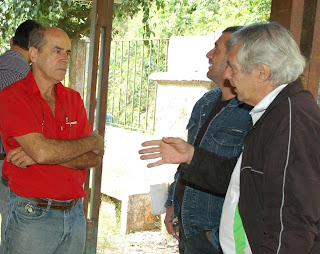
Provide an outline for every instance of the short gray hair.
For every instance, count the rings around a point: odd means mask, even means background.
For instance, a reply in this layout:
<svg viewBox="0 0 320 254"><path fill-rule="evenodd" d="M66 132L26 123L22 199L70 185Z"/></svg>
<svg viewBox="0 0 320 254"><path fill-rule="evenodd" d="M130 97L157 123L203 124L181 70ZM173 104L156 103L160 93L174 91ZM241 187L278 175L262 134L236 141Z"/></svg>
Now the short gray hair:
<svg viewBox="0 0 320 254"><path fill-rule="evenodd" d="M42 47L47 43L46 38L45 40L46 27L40 27L42 28L35 29L30 33L29 42L29 48L32 47L33 47L37 48L40 53L42 51Z"/></svg>
<svg viewBox="0 0 320 254"><path fill-rule="evenodd" d="M270 67L270 78L269 78L274 85L279 85L295 81L303 72L305 67L305 59L301 54L298 46L292 37L289 31L279 24L275 22L268 23L256 23L245 27L232 34L228 44L228 50L235 44L240 44L240 47L237 56L239 62L242 66L242 71L246 73L251 73L254 67L258 66L260 64L264 64Z"/></svg>

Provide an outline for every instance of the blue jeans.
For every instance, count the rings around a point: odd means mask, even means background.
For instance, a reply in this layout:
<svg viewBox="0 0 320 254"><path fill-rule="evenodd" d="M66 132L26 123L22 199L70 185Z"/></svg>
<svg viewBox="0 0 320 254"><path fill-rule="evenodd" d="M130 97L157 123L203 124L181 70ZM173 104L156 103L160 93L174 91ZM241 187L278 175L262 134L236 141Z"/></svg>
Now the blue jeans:
<svg viewBox="0 0 320 254"><path fill-rule="evenodd" d="M179 246L179 253L182 254L222 254L222 251L215 249L211 243L208 240L205 232L202 232L193 236L186 238L185 233L184 235L183 229L179 228L179 239L180 237Z"/></svg>
<svg viewBox="0 0 320 254"><path fill-rule="evenodd" d="M79 254L83 253L84 249L86 234L86 223L83 209L83 205L81 199L71 210L56 210L50 209L50 205L45 209L35 207L35 203L10 191L9 204L10 204L9 211L8 223L5 235L5 241L2 250L2 254Z"/></svg>
<svg viewBox="0 0 320 254"><path fill-rule="evenodd" d="M4 240L5 231L7 223L8 214L9 208L9 194L8 181L3 178L2 175L2 168L3 160L0 160L0 204L1 224L1 240L0 251Z"/></svg>

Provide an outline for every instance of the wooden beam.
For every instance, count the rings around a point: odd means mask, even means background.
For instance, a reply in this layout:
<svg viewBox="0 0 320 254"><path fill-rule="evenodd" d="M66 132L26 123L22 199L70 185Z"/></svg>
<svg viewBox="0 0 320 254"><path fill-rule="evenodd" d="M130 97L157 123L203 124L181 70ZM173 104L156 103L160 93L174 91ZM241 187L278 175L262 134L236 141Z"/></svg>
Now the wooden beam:
<svg viewBox="0 0 320 254"><path fill-rule="evenodd" d="M92 48L90 48L91 59L90 64L92 64L90 74L91 72L89 83L91 84L88 93L90 101L90 107L89 120L93 125L93 118L95 105L97 100L96 113L96 120L95 125L98 130L100 135L105 136L105 127L109 74L109 65L111 41L112 23L114 0L94 0L95 11L92 17L91 38L95 39L91 42ZM85 250L85 254L92 254L96 253L97 247L98 226L99 218L100 199L101 189L102 170L103 164L100 167L91 169L91 174L87 174L86 186L89 190L89 177L91 176L90 211L89 212L86 206L87 224L87 238ZM98 88L98 96L96 100L96 88ZM88 206L88 194L85 200Z"/></svg>
<svg viewBox="0 0 320 254"><path fill-rule="evenodd" d="M306 88L311 91L315 98L318 99L318 93L320 74L320 0L305 0L306 6L304 10L303 29L301 35L301 43L300 47L302 52L307 60L307 67L304 73L305 79L304 83Z"/></svg>
<svg viewBox="0 0 320 254"><path fill-rule="evenodd" d="M320 40L319 35L320 37L320 0L272 0L270 21L275 21L281 24L291 31L292 34L297 43L300 47L301 52L305 57L307 61L307 65L303 77L303 82L306 89L310 90L310 91L317 100L319 84L320 76L320 51L319 46Z"/></svg>

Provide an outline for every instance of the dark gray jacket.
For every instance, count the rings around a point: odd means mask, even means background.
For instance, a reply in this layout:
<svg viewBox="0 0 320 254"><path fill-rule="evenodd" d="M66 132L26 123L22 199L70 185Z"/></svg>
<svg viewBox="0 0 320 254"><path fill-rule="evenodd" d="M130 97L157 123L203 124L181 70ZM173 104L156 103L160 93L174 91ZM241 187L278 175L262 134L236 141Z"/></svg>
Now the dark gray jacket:
<svg viewBox="0 0 320 254"><path fill-rule="evenodd" d="M245 231L253 253L280 253L285 254L320 253L320 194L320 110L310 92L304 90L300 80L290 84L283 89L256 124L249 131L245 140L241 168L239 210ZM189 181L206 189L220 193L225 193L237 158L228 159L208 152L197 147L193 160L190 165L185 165L181 170L182 177Z"/></svg>

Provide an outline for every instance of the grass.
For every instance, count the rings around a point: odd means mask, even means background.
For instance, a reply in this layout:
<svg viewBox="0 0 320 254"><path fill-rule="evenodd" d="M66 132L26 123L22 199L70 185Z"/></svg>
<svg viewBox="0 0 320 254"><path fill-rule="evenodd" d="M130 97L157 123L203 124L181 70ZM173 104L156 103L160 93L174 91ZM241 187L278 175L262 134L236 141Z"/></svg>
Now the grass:
<svg viewBox="0 0 320 254"><path fill-rule="evenodd" d="M108 247L114 244L116 238L120 237L120 226L121 206L121 201L119 201L103 195L101 199L100 211L99 216L98 238L97 249L97 254L105 254ZM121 236L122 238L126 236Z"/></svg>
<svg viewBox="0 0 320 254"><path fill-rule="evenodd" d="M161 219L154 222L154 230L137 232L130 232L125 235L120 234L121 202L119 200L102 195L100 208L97 247L97 254L112 254L110 253L124 254L128 253L133 254L139 253L144 254L174 254L178 253L176 240L172 236L161 230Z"/></svg>

